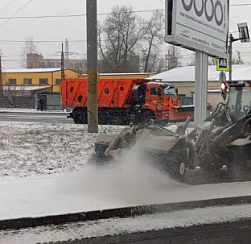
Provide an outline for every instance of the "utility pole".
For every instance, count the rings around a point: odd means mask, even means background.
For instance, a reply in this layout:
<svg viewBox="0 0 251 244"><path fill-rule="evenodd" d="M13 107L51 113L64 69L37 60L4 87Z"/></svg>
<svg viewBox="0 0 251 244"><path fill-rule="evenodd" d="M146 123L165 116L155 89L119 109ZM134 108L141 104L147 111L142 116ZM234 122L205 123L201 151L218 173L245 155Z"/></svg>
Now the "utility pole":
<svg viewBox="0 0 251 244"><path fill-rule="evenodd" d="M2 58L0 55L0 97L3 97L4 93L3 95L3 82L2 67Z"/></svg>
<svg viewBox="0 0 251 244"><path fill-rule="evenodd" d="M168 70L172 69L171 68L171 58L170 49L168 49Z"/></svg>
<svg viewBox="0 0 251 244"><path fill-rule="evenodd" d="M69 51L69 43L68 39L66 39L65 46L65 60L66 60L65 64L66 68L69 68L70 52Z"/></svg>
<svg viewBox="0 0 251 244"><path fill-rule="evenodd" d="M88 133L98 133L98 108L97 85L97 79L98 81L97 72L97 43L98 45L97 38L97 0L86 0L87 22L87 62L88 84L88 94L87 98L88 106Z"/></svg>
<svg viewBox="0 0 251 244"><path fill-rule="evenodd" d="M61 79L64 80L65 78L65 66L64 51L64 45L62 42L61 60Z"/></svg>

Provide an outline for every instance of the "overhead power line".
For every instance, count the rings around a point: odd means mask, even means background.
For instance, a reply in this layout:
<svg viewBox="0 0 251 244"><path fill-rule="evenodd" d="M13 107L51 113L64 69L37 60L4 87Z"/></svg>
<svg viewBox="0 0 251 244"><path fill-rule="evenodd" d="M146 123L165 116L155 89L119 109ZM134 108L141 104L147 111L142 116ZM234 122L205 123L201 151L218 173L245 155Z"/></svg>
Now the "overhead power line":
<svg viewBox="0 0 251 244"><path fill-rule="evenodd" d="M64 40L35 40L32 42L37 43L61 43L66 41ZM25 43L28 41L24 40L0 40L0 43ZM71 42L86 42L86 40L71 40L73 41L68 41Z"/></svg>
<svg viewBox="0 0 251 244"><path fill-rule="evenodd" d="M37 19L54 18L67 18L82 17L86 16L86 13L82 13L80 14L75 14L57 15L50 15L32 16L20 16L4 17L0 17L0 20L6 20L13 19L11 20L26 19ZM130 13L144 13L158 11L165 11L165 9L154 9L150 10L138 10L127 12ZM244 4L233 4L229 6L234 7L238 7L247 6L251 6L251 2L250 5L248 2L247 4L243 3ZM96 15L101 16L105 16L111 14L110 12L108 13L99 13Z"/></svg>
<svg viewBox="0 0 251 244"><path fill-rule="evenodd" d="M18 14L20 12L32 2L34 0L29 0L29 1L16 11L13 15L6 19L7 20L3 22L0 26L0 28L5 25L8 21L14 18L16 14Z"/></svg>
<svg viewBox="0 0 251 244"><path fill-rule="evenodd" d="M1 7L0 12L6 9L7 8L12 4L18 0L13 0L13 1L9 3L2 8Z"/></svg>

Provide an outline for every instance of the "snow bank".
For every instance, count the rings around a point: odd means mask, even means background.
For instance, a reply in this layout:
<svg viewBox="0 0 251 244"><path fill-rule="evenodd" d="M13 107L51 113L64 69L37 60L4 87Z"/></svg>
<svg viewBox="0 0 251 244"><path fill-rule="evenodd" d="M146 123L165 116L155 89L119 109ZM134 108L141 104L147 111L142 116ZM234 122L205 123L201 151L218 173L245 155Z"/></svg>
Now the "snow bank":
<svg viewBox="0 0 251 244"><path fill-rule="evenodd" d="M9 244L46 243L50 242L63 241L86 238L106 236L110 235L112 236L121 234L143 232L154 230L159 230L178 227L185 227L202 224L223 223L251 217L251 205L241 205L243 206L220 207L201 209L179 211L167 213L148 215L132 218L103 220L88 222L83 222L60 226L38 227L38 228L10 231L4 231L0 232L0 239L2 243Z"/></svg>

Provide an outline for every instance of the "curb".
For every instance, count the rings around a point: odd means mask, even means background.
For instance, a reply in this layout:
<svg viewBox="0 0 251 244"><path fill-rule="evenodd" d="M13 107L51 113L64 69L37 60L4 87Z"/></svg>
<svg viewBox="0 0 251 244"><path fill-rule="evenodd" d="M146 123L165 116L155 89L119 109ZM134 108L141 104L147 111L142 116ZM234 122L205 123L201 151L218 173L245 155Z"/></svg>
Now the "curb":
<svg viewBox="0 0 251 244"><path fill-rule="evenodd" d="M20 229L25 228L32 228L40 226L59 225L69 223L90 221L113 218L125 218L158 213L169 212L183 210L189 210L199 208L215 207L224 206L229 206L247 204L251 204L251 196L244 196L240 197L236 197L213 199L197 201L183 202L151 205L132 207L104 210L93 211L87 212L73 213L32 218L24 218L4 220L0 220L0 230Z"/></svg>

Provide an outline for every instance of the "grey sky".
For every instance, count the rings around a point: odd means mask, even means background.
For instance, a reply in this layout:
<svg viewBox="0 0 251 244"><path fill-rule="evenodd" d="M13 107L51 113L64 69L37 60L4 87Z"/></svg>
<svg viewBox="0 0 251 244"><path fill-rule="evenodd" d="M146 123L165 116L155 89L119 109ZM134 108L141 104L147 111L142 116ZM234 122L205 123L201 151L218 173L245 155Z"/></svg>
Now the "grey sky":
<svg viewBox="0 0 251 244"><path fill-rule="evenodd" d="M75 17L73 18L57 18L35 19L10 20L0 28L0 47L5 55L4 60L11 60L3 62L5 68L17 68L21 66L19 61L22 43L3 43L2 40L23 41L29 36L33 36L35 40L63 40L68 37L69 41L76 40L86 40L86 33L85 35L86 26L85 17ZM15 16L19 16L63 15L74 14L81 14L85 13L85 0L33 0L30 4ZM164 0L98 0L98 13L105 13L110 12L115 5L131 5L136 10L147 10L164 8ZM251 29L251 6L231 7L230 20L230 31L237 31L237 22L248 22ZM60 50L60 43L38 43L37 46L39 51L49 58L55 58L54 54ZM11 16L30 0L16 0L9 7L0 12L0 17L7 17ZM245 61L251 62L251 43L245 44L236 43L234 46L235 50L241 51L242 56ZM72 42L70 45L70 51L79 53L78 58L84 58L85 51L85 42ZM230 0L230 4L250 3L250 0ZM9 3L14 0L0 0L0 10ZM182 54L185 62L188 62L190 54L183 50ZM144 17L148 17L151 13L140 13ZM4 22L6 20L0 20L0 27ZM104 16L99 16L101 21Z"/></svg>

